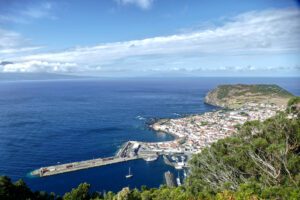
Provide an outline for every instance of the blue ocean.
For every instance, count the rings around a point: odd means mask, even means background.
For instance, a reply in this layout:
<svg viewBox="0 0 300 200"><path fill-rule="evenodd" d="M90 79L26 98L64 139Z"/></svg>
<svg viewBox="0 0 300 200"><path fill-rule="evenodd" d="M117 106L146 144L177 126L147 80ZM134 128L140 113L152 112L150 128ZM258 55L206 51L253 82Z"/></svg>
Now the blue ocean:
<svg viewBox="0 0 300 200"><path fill-rule="evenodd" d="M34 190L41 190L62 194L83 182L91 183L91 191L117 191L126 186L131 188L144 186L157 187L164 182L163 173L169 170L177 175L176 170L166 165L161 158L152 162L147 162L139 160L42 178L29 177L28 173L37 168L54 164L110 156L114 155L121 145L128 140L149 141L163 141L172 140L172 136L154 132L147 127L147 122L154 118L175 118L189 114L201 113L217 109L212 106L204 104L203 100L207 92L219 84L236 83L268 83L277 84L296 95L300 95L300 78L144 78L130 78L124 79L49 80L45 81L0 81L0 174L9 176L15 181L21 178ZM132 179L125 179L129 166L133 175Z"/></svg>

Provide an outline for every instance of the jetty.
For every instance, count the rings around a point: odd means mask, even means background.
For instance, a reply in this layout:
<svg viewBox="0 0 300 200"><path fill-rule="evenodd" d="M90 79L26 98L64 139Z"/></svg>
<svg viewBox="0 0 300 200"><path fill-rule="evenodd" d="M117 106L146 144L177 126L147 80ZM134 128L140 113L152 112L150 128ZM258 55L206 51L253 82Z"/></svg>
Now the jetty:
<svg viewBox="0 0 300 200"><path fill-rule="evenodd" d="M54 175L64 173L81 170L96 167L118 163L132 160L139 159L138 155L133 157L129 157L125 158L119 157L114 157L100 158L82 161L63 164L50 166L46 167L42 167L39 169L35 170L31 173L32 175L41 177Z"/></svg>
<svg viewBox="0 0 300 200"><path fill-rule="evenodd" d="M55 175L69 172L81 170L90 168L103 166L113 164L129 161L139 159L141 158L146 159L142 156L137 155L137 151L140 145L139 144L135 142L130 141L125 143L126 144L119 150L115 156L103 158L99 158L82 161L55 165L44 167L42 167L31 172L31 175L36 176L42 177Z"/></svg>

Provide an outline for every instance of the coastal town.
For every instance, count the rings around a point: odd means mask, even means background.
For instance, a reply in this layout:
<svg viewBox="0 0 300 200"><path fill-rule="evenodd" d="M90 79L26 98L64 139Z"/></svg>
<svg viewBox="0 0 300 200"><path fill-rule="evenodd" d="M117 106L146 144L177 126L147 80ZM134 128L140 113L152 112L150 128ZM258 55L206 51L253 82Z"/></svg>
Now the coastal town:
<svg viewBox="0 0 300 200"><path fill-rule="evenodd" d="M275 104L261 103L245 103L241 108L226 110L228 109L222 109L215 111L202 114L192 115L181 118L173 119L161 119L150 125L150 128L158 132L162 132L173 135L175 139L171 141L148 143L150 142L130 141L125 143L115 156L106 158L100 158L83 161L50 166L40 168L31 172L32 175L41 177L48 176L84 169L128 161L138 159L143 159L148 162L156 160L159 156L163 156L165 163L174 167L177 169L182 169L188 167L188 161L192 154L199 153L204 148L219 140L232 135L237 132L237 127L243 124L247 121L258 120L263 121L271 117L276 115L277 112L285 110L285 106L279 106Z"/></svg>
<svg viewBox="0 0 300 200"><path fill-rule="evenodd" d="M204 148L220 139L230 136L237 132L237 126L244 124L247 121L258 120L263 121L275 115L277 112L285 110L285 106L280 106L273 104L268 104L264 103L260 104L254 103L247 103L240 108L229 110L220 110L212 112L207 112L200 115L193 115L182 118L174 119L162 119L151 125L151 126L155 131L159 131L171 134L175 136L176 140L168 142L163 142L152 144L148 144L147 147L153 151L173 153L181 153L189 155L191 154L198 153Z"/></svg>

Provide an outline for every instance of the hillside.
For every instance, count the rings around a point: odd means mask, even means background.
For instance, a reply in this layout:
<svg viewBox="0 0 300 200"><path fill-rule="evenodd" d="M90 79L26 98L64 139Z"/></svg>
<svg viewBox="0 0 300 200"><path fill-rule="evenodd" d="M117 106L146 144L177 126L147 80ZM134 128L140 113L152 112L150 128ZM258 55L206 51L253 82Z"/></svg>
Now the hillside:
<svg viewBox="0 0 300 200"><path fill-rule="evenodd" d="M282 88L277 85L257 84L253 85L238 84L234 85L220 85L216 88L212 90L207 94L205 98L205 102L209 104L225 108L237 108L242 106L246 103L273 103L277 105L282 106L282 105L286 106L288 101L293 95L286 90Z"/></svg>

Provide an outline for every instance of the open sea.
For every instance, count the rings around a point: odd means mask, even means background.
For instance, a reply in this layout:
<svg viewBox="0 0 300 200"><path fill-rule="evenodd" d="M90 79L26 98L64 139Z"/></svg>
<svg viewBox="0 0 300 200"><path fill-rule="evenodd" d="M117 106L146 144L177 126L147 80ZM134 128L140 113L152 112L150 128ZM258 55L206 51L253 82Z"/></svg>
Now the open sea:
<svg viewBox="0 0 300 200"><path fill-rule="evenodd" d="M132 78L131 79L75 80L27 81L0 81L0 175L7 175L15 181L21 178L34 190L41 190L62 194L69 191L80 183L87 182L91 184L91 191L117 191L126 186L132 188L144 185L151 187L157 187L164 182L163 173L169 170L177 175L176 170L165 165L162 158L148 163L143 160L139 160L42 178L29 177L28 173L34 169L59 163L78 161L100 157L112 156L124 142L130 140L147 141L151 142L173 140L171 136L151 131L147 127L146 122L153 118L175 118L189 114L201 113L215 109L215 107L204 104L203 100L207 92L219 84L238 83L268 83L277 84L296 95L300 95L300 78L154 78L150 79ZM130 166L134 177L126 180L125 176L128 172Z"/></svg>

